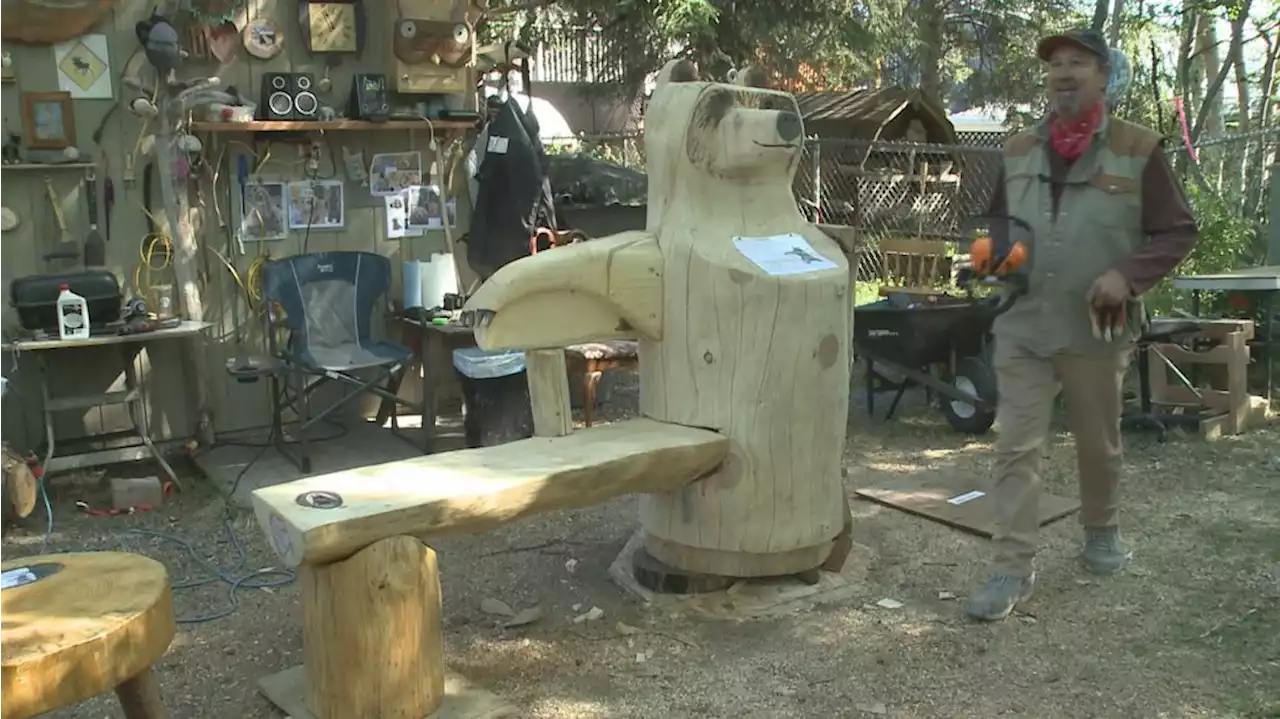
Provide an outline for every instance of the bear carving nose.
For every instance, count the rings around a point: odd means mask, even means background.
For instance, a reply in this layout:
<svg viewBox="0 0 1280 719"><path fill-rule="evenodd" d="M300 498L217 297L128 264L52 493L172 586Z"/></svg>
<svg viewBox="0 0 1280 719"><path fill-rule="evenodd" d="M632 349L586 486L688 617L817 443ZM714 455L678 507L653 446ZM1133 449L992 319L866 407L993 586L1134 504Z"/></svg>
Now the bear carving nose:
<svg viewBox="0 0 1280 719"><path fill-rule="evenodd" d="M792 141L799 137L802 131L802 124L800 118L796 113L785 112L779 112L776 123L777 132L782 140L788 142Z"/></svg>

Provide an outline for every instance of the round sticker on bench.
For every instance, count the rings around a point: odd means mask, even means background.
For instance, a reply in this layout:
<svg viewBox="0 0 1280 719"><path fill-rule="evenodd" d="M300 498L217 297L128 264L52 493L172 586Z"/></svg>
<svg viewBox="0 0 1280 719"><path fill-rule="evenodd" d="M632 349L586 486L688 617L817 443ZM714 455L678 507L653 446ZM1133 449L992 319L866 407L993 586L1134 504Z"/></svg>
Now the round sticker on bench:
<svg viewBox="0 0 1280 719"><path fill-rule="evenodd" d="M35 583L62 570L64 566L59 563L45 562L4 570L0 577L0 590L14 589Z"/></svg>
<svg viewBox="0 0 1280 719"><path fill-rule="evenodd" d="M334 492L319 490L321 491L311 491L303 493L297 496L295 501L299 505L305 507L319 509L333 509L342 506L343 501L340 495Z"/></svg>

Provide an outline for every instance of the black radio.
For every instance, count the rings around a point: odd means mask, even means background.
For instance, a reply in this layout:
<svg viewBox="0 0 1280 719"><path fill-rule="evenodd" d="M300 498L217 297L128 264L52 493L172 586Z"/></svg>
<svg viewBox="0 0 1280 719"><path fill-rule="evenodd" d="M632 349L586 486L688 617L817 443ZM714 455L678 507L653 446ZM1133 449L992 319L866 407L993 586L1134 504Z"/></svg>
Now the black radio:
<svg viewBox="0 0 1280 719"><path fill-rule="evenodd" d="M383 74L369 73L360 73L353 76L348 115L354 119L378 122L385 121L389 118L391 111L387 76Z"/></svg>

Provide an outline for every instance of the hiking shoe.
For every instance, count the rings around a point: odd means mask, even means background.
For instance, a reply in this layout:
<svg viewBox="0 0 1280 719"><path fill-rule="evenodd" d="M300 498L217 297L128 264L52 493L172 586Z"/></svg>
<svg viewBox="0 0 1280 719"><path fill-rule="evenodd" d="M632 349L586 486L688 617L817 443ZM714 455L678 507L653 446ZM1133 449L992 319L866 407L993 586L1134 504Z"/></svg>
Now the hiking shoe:
<svg viewBox="0 0 1280 719"><path fill-rule="evenodd" d="M1081 558L1086 568L1091 572L1104 575L1113 573L1123 568L1132 555L1132 551L1120 537L1118 527L1093 527L1085 528L1085 541Z"/></svg>
<svg viewBox="0 0 1280 719"><path fill-rule="evenodd" d="M990 574L986 582L969 599L967 613L973 618L985 621L995 621L1005 619L1018 603L1028 600L1032 594L1035 578L1034 571L1029 577L1020 577L998 572Z"/></svg>

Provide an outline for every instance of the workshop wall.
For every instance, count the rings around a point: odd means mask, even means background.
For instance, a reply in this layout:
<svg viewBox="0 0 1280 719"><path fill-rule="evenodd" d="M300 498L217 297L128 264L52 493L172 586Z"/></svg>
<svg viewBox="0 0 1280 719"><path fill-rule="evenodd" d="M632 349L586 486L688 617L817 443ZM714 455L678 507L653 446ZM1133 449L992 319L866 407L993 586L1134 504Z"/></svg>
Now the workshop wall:
<svg viewBox="0 0 1280 719"><path fill-rule="evenodd" d="M389 240L383 199L345 176L342 149L364 152L366 170L373 153L421 151L424 174L435 159L430 149L431 133L424 121L421 131L394 130L326 133L317 178L343 181L345 222L340 229L290 230L287 239L249 244L241 255L230 237L240 215L227 201L238 194L235 175L237 154L251 153L250 164L270 153L255 180L283 182L306 180L298 146L270 141L271 134L201 134L210 169L224 150L217 187L206 178L191 199L199 209L198 260L207 322L215 324L203 341L208 375L195 379L209 386L215 430L221 432L264 426L270 421L267 382L243 384L230 380L223 367L238 351L237 335L247 337L245 353L262 355L264 344L259 319L248 320L244 293L215 250L233 263L242 278L261 250L277 258L306 251L365 250L389 257L393 266L392 299L400 299L400 261L427 258L447 247L443 230L427 230L419 237ZM126 105L140 94L123 86L120 74L146 65L133 26L150 14L153 2L122 0L89 33L106 35L113 99L73 99L75 142L83 161L93 161L99 187L109 176L115 187L115 204L108 228L99 207L100 228L111 233L106 255L108 268L117 274L127 297L133 294L148 225L143 212L142 172L150 157L138 154L131 182L125 178L126 157L134 152L142 124ZM7 289L15 277L83 267L79 262L50 263L42 257L57 248L60 236L45 190L45 177L51 180L71 237L81 248L88 229L84 168L3 169L0 202L19 216L19 224L0 239L0 270ZM283 50L271 60L254 59L237 40L234 60L222 65L215 58L188 58L179 73L183 77L216 76L257 102L263 72L307 71L324 77L324 58L312 56L299 38L295 0L248 0L247 19L270 18L283 32ZM147 395L150 422L157 438L184 439L195 432L179 342L154 342L134 360ZM4 438L18 447L35 447L43 437L41 406L32 358L6 356L2 368L11 385L3 407ZM17 81L3 84L3 117L6 130L22 133L21 93L59 90L54 46L4 43ZM343 56L343 63L329 69L333 89L319 99L343 112L354 72L388 72L394 8L383 2L367 2L368 34L361 57ZM82 394L119 389L124 382L113 352L63 351L53 352L54 393ZM130 424L122 406L59 416L59 439L127 429ZM467 231L470 204L463 181L458 183L456 238ZM141 276L138 284L176 284L169 268ZM167 234L157 177L150 206ZM377 314L375 333L398 339L400 330ZM6 337L19 325L15 311L6 305L2 319ZM410 378L401 392L417 393L419 384ZM139 74L148 82L154 73L146 66ZM356 409L371 415L372 401Z"/></svg>

